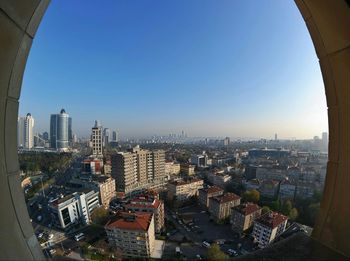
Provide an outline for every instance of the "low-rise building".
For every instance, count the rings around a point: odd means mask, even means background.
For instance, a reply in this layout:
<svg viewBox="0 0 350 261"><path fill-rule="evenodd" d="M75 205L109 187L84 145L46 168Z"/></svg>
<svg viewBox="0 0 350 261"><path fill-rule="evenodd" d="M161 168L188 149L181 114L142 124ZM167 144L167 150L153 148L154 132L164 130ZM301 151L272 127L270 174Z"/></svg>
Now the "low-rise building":
<svg viewBox="0 0 350 261"><path fill-rule="evenodd" d="M231 181L232 177L230 175L226 174L222 171L220 172L210 172L207 174L207 178L208 178L210 182L217 186L224 187L225 187L226 184Z"/></svg>
<svg viewBox="0 0 350 261"><path fill-rule="evenodd" d="M164 227L164 203L160 200L150 195L141 195L139 196L134 198L130 200L130 202L124 206L127 211L140 212L145 212L152 213L154 214L155 226L155 231L156 233L160 233L163 231Z"/></svg>
<svg viewBox="0 0 350 261"><path fill-rule="evenodd" d="M182 173L187 176L193 176L195 173L195 165L187 164L182 164L181 163L180 168L181 173Z"/></svg>
<svg viewBox="0 0 350 261"><path fill-rule="evenodd" d="M242 184L246 189L247 190L259 190L259 188L261 184L261 182L257 179L252 179L250 180L246 180L242 182Z"/></svg>
<svg viewBox="0 0 350 261"><path fill-rule="evenodd" d="M105 229L108 239L110 247L122 250L123 258L150 258L155 248L155 237L154 218L152 213L119 213L112 219L107 222Z"/></svg>
<svg viewBox="0 0 350 261"><path fill-rule="evenodd" d="M101 174L102 168L103 170L103 161L102 159L94 158L86 158L88 159L84 159L84 160L82 163L82 173L87 174Z"/></svg>
<svg viewBox="0 0 350 261"><path fill-rule="evenodd" d="M224 191L223 189L217 186L211 186L213 187L199 189L199 203L207 207L209 207L209 203L210 203L209 199L212 197L223 195Z"/></svg>
<svg viewBox="0 0 350 261"><path fill-rule="evenodd" d="M100 206L99 201L99 193L92 190L91 191L81 192L76 192L65 197L54 201L49 204L49 209L53 222L54 226L62 229L66 229L72 225L77 224L81 222L86 225L90 223L91 219L91 214L94 209Z"/></svg>
<svg viewBox="0 0 350 261"><path fill-rule="evenodd" d="M240 203L241 198L237 195L233 193L226 193L222 195L210 198L209 201L210 201L209 206L209 211L216 222L227 218L230 217L231 213L231 208L239 205Z"/></svg>
<svg viewBox="0 0 350 261"><path fill-rule="evenodd" d="M232 207L231 213L232 211L231 218L231 223L233 231L240 233L250 228L253 224L254 220L261 216L261 208L256 204L248 202L249 203L242 204L233 208Z"/></svg>
<svg viewBox="0 0 350 261"><path fill-rule="evenodd" d="M285 231L286 226L288 218L280 213L274 212L271 211L263 215L259 218L254 221L254 226L252 235L260 248L264 248L265 247L276 238Z"/></svg>
<svg viewBox="0 0 350 261"><path fill-rule="evenodd" d="M183 201L189 199L189 198L194 196L198 196L198 190L202 188L203 188L203 180L195 178L187 180L170 181L167 186L168 192L167 197L168 195L168 199L172 200L177 199L175 200Z"/></svg>

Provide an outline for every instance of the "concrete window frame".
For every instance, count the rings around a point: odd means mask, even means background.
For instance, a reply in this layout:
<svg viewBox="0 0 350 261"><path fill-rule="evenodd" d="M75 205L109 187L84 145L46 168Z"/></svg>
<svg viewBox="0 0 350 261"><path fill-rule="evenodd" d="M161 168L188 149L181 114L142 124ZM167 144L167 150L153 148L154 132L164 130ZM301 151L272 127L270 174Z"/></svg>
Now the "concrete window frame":
<svg viewBox="0 0 350 261"><path fill-rule="evenodd" d="M350 5L348 0L294 0L301 13L312 38L319 61L323 77L327 101L329 128L329 157L325 187L321 208L312 237L313 239L342 254L350 257L350 206L347 199L349 195L350 181L350 48ZM17 123L19 99L24 69L32 42L40 22L49 4L50 0L1 0L0 5L0 190L1 206L4 211L0 218L0 240L1 258L9 260L38 260L45 259L33 231L20 186L19 169L17 150Z"/></svg>

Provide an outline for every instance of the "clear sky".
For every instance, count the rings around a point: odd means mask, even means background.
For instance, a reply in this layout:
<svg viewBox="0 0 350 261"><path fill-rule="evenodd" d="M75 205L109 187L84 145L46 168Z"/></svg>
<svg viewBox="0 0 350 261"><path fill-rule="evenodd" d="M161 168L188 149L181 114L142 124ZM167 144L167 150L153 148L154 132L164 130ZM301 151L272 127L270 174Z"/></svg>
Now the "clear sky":
<svg viewBox="0 0 350 261"><path fill-rule="evenodd" d="M35 119L35 131L49 131L49 118L51 113L58 113L62 107L73 119L73 131L80 136L88 136L96 118L106 127L119 130L121 137L140 136L159 134L178 133L184 130L191 136L216 136L273 138L275 132L281 138L310 138L328 130L325 94L318 62L311 39L301 16L293 1L261 0L109 0L100 1L74 0L56 0L51 2L37 33L27 63L20 102L20 115L31 113Z"/></svg>

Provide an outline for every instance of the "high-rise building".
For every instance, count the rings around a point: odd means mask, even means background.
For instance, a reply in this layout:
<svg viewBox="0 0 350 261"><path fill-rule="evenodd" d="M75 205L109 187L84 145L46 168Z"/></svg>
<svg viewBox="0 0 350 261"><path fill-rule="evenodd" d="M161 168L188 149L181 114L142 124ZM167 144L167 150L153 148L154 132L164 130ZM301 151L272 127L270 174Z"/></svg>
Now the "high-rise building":
<svg viewBox="0 0 350 261"><path fill-rule="evenodd" d="M322 135L322 149L325 151L327 151L328 147L328 134L327 132L323 132Z"/></svg>
<svg viewBox="0 0 350 261"><path fill-rule="evenodd" d="M92 143L92 154L95 156L102 156L103 154L103 142L102 131L102 127L99 122L96 119L94 127L92 129L91 141Z"/></svg>
<svg viewBox="0 0 350 261"><path fill-rule="evenodd" d="M112 155L112 176L116 179L117 189L118 191L128 193L145 188L150 188L155 183L163 181L165 177L165 153L163 150L151 151L141 149L138 147L134 147L131 151L127 152L120 152Z"/></svg>
<svg viewBox="0 0 350 261"><path fill-rule="evenodd" d="M68 142L69 140L68 130L69 122L69 115L64 111L66 110L62 109L59 114L51 114L50 123L50 138L51 148L58 149L67 149L69 146Z"/></svg>
<svg viewBox="0 0 350 261"><path fill-rule="evenodd" d="M34 147L34 135L33 131L34 125L34 119L29 112L25 117L19 117L18 120L18 147L21 147L26 149L30 149Z"/></svg>
<svg viewBox="0 0 350 261"><path fill-rule="evenodd" d="M104 146L106 146L110 143L109 142L113 141L111 139L111 132L109 128L105 128L103 132L103 140Z"/></svg>
<svg viewBox="0 0 350 261"><path fill-rule="evenodd" d="M118 131L113 131L112 134L112 141L114 142L118 142L119 140L119 135Z"/></svg>
<svg viewBox="0 0 350 261"><path fill-rule="evenodd" d="M68 141L71 142L73 141L72 124L72 119L70 116L68 119Z"/></svg>

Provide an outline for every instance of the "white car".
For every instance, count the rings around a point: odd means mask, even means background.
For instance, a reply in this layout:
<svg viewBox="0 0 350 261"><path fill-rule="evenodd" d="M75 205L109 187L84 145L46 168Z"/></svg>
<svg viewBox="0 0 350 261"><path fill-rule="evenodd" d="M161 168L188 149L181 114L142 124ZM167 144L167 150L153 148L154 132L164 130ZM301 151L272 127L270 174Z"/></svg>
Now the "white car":
<svg viewBox="0 0 350 261"><path fill-rule="evenodd" d="M42 216L40 215L38 217L37 215L37 220L39 223L42 219Z"/></svg>
<svg viewBox="0 0 350 261"><path fill-rule="evenodd" d="M207 248L210 248L211 245L209 245L211 244L206 241L203 241L202 243L202 247L203 246Z"/></svg>
<svg viewBox="0 0 350 261"><path fill-rule="evenodd" d="M52 233L48 235L48 238L49 240L53 238L54 236Z"/></svg>

